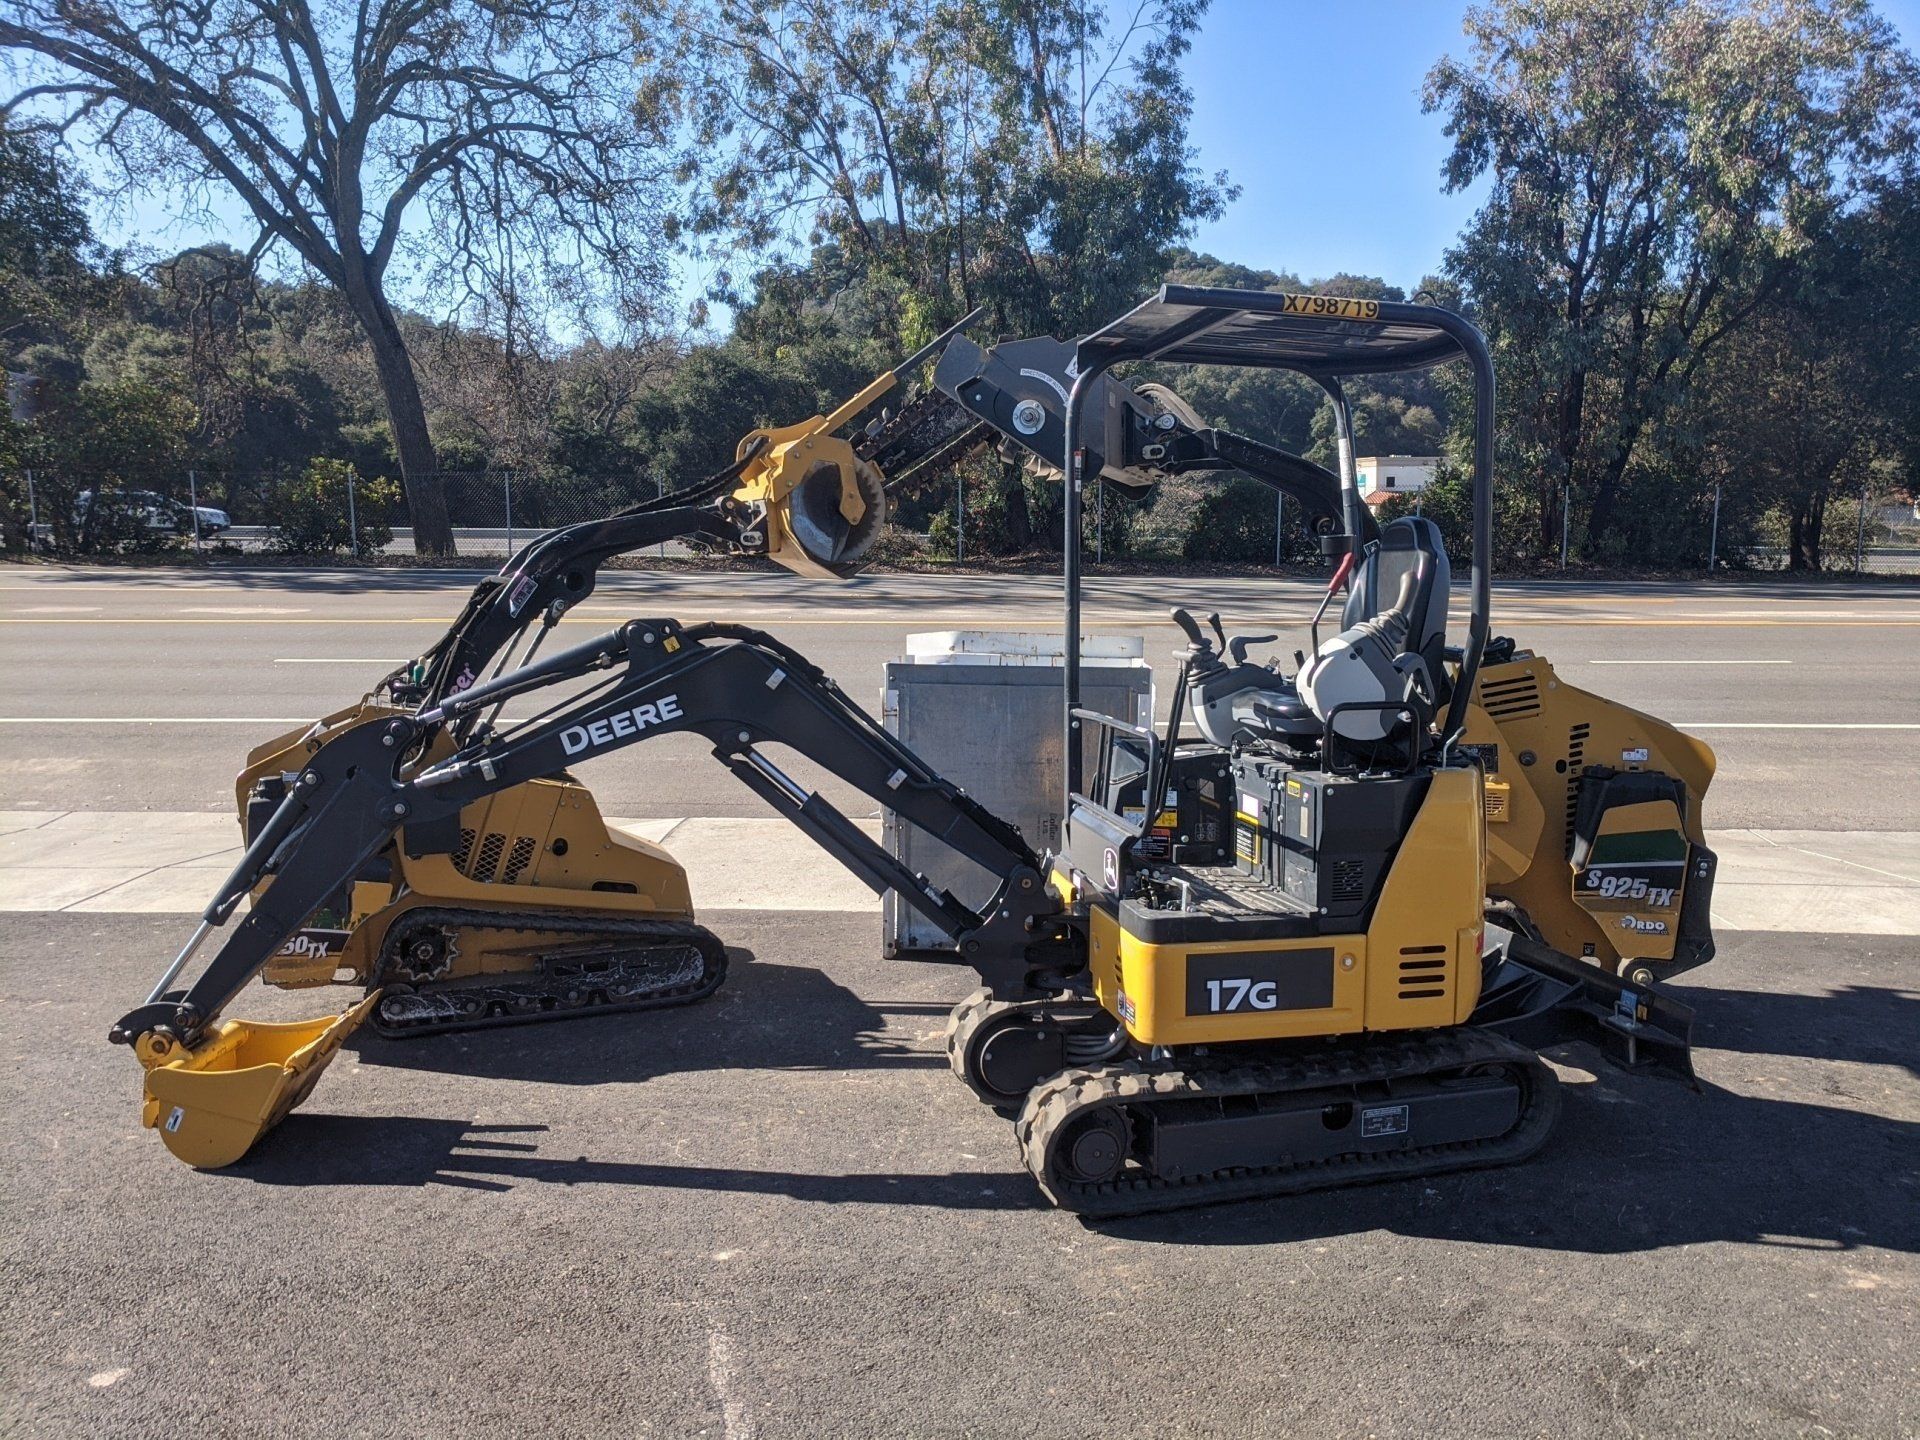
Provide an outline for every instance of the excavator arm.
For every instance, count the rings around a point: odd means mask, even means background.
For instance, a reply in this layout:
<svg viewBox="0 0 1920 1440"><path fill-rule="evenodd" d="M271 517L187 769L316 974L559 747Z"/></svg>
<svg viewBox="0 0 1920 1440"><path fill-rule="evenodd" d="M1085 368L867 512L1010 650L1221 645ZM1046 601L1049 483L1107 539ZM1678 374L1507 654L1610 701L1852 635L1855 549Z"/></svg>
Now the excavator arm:
<svg viewBox="0 0 1920 1440"><path fill-rule="evenodd" d="M1165 477L1186 474L1241 472L1302 505L1316 534L1329 539L1345 534L1340 479L1329 470L1305 458L1224 429L1207 426L1176 394L1154 382L1133 386L1108 374L1097 378L1085 405L1083 442L1088 452L1083 472L1137 492ZM934 372L934 384L978 423L970 438L980 444L995 436L1039 471L1057 476L1064 468L1065 402L1076 377L1074 345L1043 337L1006 341L984 348L957 334L945 344ZM1378 535L1370 513L1361 517L1361 543Z"/></svg>
<svg viewBox="0 0 1920 1440"><path fill-rule="evenodd" d="M828 413L785 427L756 430L741 439L735 461L704 480L604 518L560 527L537 538L474 589L456 622L431 649L381 680L378 694L406 707L429 705L476 685L491 665L498 675L516 638L537 623L535 638L521 654L523 662L564 614L591 594L606 560L671 540L702 539L738 554L765 557L804 576L846 578L858 571L886 517L885 477L874 467L879 454L909 470L950 449L954 438L938 425L932 433L879 418L850 441L835 437L896 391L904 378L955 340L982 312L977 309Z"/></svg>
<svg viewBox="0 0 1920 1440"><path fill-rule="evenodd" d="M670 540L700 537L745 552L745 530L737 514L722 505L682 502L676 504L640 507L598 520L562 527L541 536L475 588L457 620L431 649L383 679L379 688L385 698L406 705L431 704L475 685L525 629L538 623L542 635L594 591L600 567L607 559Z"/></svg>
<svg viewBox="0 0 1920 1440"><path fill-rule="evenodd" d="M457 693L428 709L344 731L314 753L205 912L195 937L144 1004L126 1015L110 1032L116 1043L197 1046L222 1010L323 900L351 881L398 832L430 830L478 798L658 735L689 730L705 736L722 763L878 893L891 890L954 938L957 956L999 992L1019 994L1039 971L1075 963L1046 921L1060 906L1043 882L1042 861L1014 829L979 806L887 733L811 663L770 636L741 626L647 618ZM826 800L781 771L762 750L769 743L789 746L1000 878L996 893L978 910L906 867ZM437 731L506 700L597 676L602 681L536 716L475 738L443 758L427 761ZM202 940L256 890L251 910L192 984L170 989Z"/></svg>

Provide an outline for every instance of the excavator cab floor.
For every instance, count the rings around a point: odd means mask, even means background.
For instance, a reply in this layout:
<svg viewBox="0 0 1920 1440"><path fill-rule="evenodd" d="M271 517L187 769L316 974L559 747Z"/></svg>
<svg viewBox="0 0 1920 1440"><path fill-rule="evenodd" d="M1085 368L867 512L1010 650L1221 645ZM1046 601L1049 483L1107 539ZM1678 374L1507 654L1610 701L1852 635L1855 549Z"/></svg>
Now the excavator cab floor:
<svg viewBox="0 0 1920 1440"><path fill-rule="evenodd" d="M146 1071L143 1125L158 1130L169 1152L196 1169L217 1169L238 1162L256 1141L304 1100L341 1047L378 1001L377 990L341 1014L304 1022L280 1023L223 1020L191 1051L165 1039L141 1041L139 1052Z"/></svg>

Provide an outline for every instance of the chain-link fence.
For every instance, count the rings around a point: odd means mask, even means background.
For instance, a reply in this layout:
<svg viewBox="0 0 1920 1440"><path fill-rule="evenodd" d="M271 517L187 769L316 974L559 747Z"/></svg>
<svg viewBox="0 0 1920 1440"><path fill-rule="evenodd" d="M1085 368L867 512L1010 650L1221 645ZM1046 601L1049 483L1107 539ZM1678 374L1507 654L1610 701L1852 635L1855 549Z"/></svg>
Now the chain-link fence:
<svg viewBox="0 0 1920 1440"><path fill-rule="evenodd" d="M1716 486L1704 502L1681 513L1667 512L1666 524L1695 528L1688 547L1701 556L1706 571L1783 571L1868 575L1920 575L1920 501L1904 489L1870 482L1855 490L1830 490L1815 503L1804 500L1797 507L1773 505L1755 514L1749 509L1735 517L1725 486ZM1580 506L1569 496L1563 500L1560 563L1564 570L1577 552L1570 521Z"/></svg>
<svg viewBox="0 0 1920 1440"><path fill-rule="evenodd" d="M362 474L344 463L320 462L301 472L225 472L196 470L132 475L34 469L2 477L7 547L68 557L107 557L189 551L371 559L417 553L404 493L398 480ZM558 525L597 518L660 493L660 486L643 477L460 470L431 476L442 487L459 557L497 558L511 553L534 536Z"/></svg>
<svg viewBox="0 0 1920 1440"><path fill-rule="evenodd" d="M1747 544L1719 561L1761 570L1816 569L1826 572L1872 575L1920 575L1920 501L1905 495L1867 491L1851 495L1834 495L1816 516L1802 517L1797 527L1792 517L1774 513L1764 517Z"/></svg>
<svg viewBox="0 0 1920 1440"><path fill-rule="evenodd" d="M417 553L403 489L397 480L358 472L346 462L318 461L298 472L184 470L151 472L0 471L0 529L5 548L78 558L183 552L376 559ZM1249 482L1230 485L1166 482L1144 505L1115 486L1096 485L1085 508L1086 559L1169 569L1220 564L1322 569L1326 563L1302 509ZM1920 504L1902 490L1868 486L1852 494L1836 491L1812 514L1746 513L1721 494L1663 518L1676 549L1700 570L1811 570L1872 575L1920 575ZM662 493L660 484L645 476L494 470L438 473L459 558L497 561L549 528L605 515ZM962 472L894 498L895 510L873 557L880 560L977 561L1026 550L1056 549L1060 521L1058 487L1030 483L1019 498L1018 525L1011 524L1009 495ZM1562 567L1581 568L1580 529L1572 520L1560 530ZM1382 513L1419 513L1420 496L1397 496ZM690 547L669 541L658 553L687 556ZM1561 514L1578 515L1577 497L1568 497Z"/></svg>

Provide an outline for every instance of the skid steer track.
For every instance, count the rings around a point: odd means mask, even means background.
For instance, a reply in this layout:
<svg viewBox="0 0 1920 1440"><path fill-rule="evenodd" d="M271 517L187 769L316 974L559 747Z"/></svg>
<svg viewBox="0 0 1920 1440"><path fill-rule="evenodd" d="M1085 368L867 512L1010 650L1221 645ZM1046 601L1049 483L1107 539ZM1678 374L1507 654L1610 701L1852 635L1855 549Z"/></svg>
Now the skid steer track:
<svg viewBox="0 0 1920 1440"><path fill-rule="evenodd" d="M1113 1217L1509 1164L1529 1158L1546 1142L1561 1106L1558 1079L1533 1052L1487 1031L1459 1030L1425 1036L1324 1047L1246 1064L1196 1058L1159 1064L1131 1061L1063 1073L1034 1089L1015 1126L1026 1165L1050 1201L1091 1218ZM1504 1079L1517 1090L1514 1119L1498 1134L1421 1146L1417 1128L1367 1144L1360 1121L1353 1147L1312 1158L1248 1147L1243 1162L1201 1171L1163 1173L1154 1166L1157 1145L1182 1128L1226 1124L1284 1106L1290 1096L1305 1104L1392 1112L1408 1085L1460 1083ZM1075 1173L1075 1152L1109 1160L1117 1147L1120 1162L1111 1174L1092 1180Z"/></svg>
<svg viewBox="0 0 1920 1440"><path fill-rule="evenodd" d="M503 911L449 907L423 907L406 913L388 932L372 985L383 993L369 1021L377 1033L392 1039L512 1025L591 1013L633 1011L693 1003L715 992L724 980L728 963L725 947L714 933L688 922L619 917L605 913L552 910ZM510 937L535 960L530 969L439 979L409 976L403 954L415 940L482 929ZM540 937L565 937L545 946Z"/></svg>

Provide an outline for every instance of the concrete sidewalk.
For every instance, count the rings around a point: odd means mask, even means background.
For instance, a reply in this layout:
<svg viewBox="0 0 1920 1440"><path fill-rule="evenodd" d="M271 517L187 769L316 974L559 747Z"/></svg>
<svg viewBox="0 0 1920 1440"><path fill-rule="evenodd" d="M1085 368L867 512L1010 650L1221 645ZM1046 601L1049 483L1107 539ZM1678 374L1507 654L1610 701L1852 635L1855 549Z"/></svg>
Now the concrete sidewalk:
<svg viewBox="0 0 1920 1440"><path fill-rule="evenodd" d="M214 812L72 812L0 810L0 912L50 912L198 914L242 855L235 819ZM666 844L688 870L695 904L700 910L878 911L879 901L867 888L787 822L776 817L626 820L609 816L609 824L639 838ZM880 821L855 822L877 839Z"/></svg>
<svg viewBox="0 0 1920 1440"><path fill-rule="evenodd" d="M75 812L0 810L0 911L187 914L199 912L241 854L233 818L211 812ZM1709 833L1720 862L1713 917L1717 931L1920 935L1920 832L1851 832L1735 829ZM665 844L687 869L696 907L705 910L877 912L879 902L866 888L785 820L768 817L610 820L628 833ZM879 821L860 822L877 838Z"/></svg>

